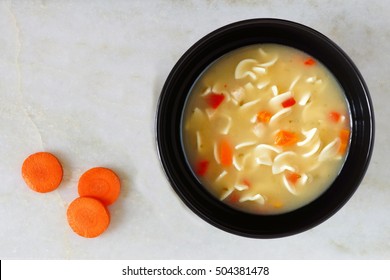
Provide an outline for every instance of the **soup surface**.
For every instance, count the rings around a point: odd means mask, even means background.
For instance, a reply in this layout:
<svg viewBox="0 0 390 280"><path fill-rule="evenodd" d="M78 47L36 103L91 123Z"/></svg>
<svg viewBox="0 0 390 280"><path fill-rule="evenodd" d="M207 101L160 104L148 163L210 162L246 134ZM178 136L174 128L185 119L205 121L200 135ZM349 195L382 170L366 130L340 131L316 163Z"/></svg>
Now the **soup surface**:
<svg viewBox="0 0 390 280"><path fill-rule="evenodd" d="M350 138L349 109L342 89L334 77L319 61L296 49L278 44L260 44L246 47L230 52L211 65L198 79L191 90L182 119L182 134L185 153L194 173L205 188L216 197L230 206L245 212L264 214L276 214L291 211L309 203L323 193L331 184L340 171L348 149Z"/></svg>

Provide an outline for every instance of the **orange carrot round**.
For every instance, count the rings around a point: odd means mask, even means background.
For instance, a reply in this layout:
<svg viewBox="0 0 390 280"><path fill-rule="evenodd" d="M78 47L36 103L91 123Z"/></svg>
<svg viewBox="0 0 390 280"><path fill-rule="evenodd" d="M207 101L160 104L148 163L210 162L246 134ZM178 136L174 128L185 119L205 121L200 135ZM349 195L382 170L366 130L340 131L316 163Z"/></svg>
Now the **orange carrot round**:
<svg viewBox="0 0 390 280"><path fill-rule="evenodd" d="M109 205L115 202L119 196L120 190L120 181L118 176L110 169L102 167L95 167L87 171L80 177L78 185L78 192L81 197L90 197L95 198L99 200L105 205Z"/></svg>
<svg viewBox="0 0 390 280"><path fill-rule="evenodd" d="M63 170L61 165L58 159L52 154L48 152L39 152L31 155L26 158L23 163L22 168L22 176L27 185L34 191L42 193L46 193L55 190L60 184L62 180L63 174Z"/></svg>
<svg viewBox="0 0 390 280"><path fill-rule="evenodd" d="M67 216L68 222L73 231L79 235L83 237L89 238L93 238L98 236L102 234L108 227L110 222L110 215L108 209L99 200L89 197L79 197L74 200L68 207L67 212Z"/></svg>

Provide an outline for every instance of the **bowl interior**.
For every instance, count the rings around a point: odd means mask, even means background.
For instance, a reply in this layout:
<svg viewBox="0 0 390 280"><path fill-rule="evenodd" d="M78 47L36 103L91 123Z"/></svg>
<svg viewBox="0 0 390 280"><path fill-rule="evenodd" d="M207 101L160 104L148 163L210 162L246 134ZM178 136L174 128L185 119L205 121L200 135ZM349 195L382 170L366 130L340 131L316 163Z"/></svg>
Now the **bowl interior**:
<svg viewBox="0 0 390 280"><path fill-rule="evenodd" d="M325 36L310 28L293 22L276 19L252 19L231 24L223 27L207 35L191 47L178 61L167 78L161 93L157 112L156 127L158 151L163 168L173 188L179 196L192 211L211 224L226 231L243 236L262 238L279 237L301 232L319 224L331 216L345 204L358 187L368 166L372 151L374 136L374 117L369 92L361 75L352 61L338 46ZM200 184L188 165L184 152L181 135L181 120L184 107L192 86L203 71L217 59L232 50L245 46L260 43L274 43L286 45L304 51L323 63L334 75L344 90L351 114L351 141L348 155L339 175L332 184L320 197L303 207L288 213L276 215L257 215L245 213L234 209L217 200L204 188Z"/></svg>

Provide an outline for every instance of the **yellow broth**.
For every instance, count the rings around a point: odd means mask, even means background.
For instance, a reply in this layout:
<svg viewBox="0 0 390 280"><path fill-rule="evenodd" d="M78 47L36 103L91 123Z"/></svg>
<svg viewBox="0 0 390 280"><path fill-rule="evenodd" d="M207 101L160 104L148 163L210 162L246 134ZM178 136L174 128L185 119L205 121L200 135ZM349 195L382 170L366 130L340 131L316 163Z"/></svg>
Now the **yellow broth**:
<svg viewBox="0 0 390 280"><path fill-rule="evenodd" d="M241 211L260 214L275 214L292 211L312 201L322 194L332 183L340 171L348 149L350 128L349 109L342 89L332 74L320 62L303 52L293 48L276 44L262 44L240 48L225 55L204 71L191 90L183 116L182 127L183 144L188 161L198 179L209 192L225 203Z"/></svg>

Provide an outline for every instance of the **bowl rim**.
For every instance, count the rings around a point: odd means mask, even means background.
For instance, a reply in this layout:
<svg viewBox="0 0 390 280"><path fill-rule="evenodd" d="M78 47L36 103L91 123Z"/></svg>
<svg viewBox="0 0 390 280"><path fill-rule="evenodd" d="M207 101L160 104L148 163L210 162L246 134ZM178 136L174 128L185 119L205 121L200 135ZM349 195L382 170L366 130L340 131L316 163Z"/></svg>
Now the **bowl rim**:
<svg viewBox="0 0 390 280"><path fill-rule="evenodd" d="M357 67L345 52L333 41L321 33L305 25L284 19L270 18L254 18L231 23L221 27L207 34L191 46L179 59L170 72L161 91L157 106L157 110L155 118L155 133L158 157L165 174L171 186L186 206L201 218L210 224L229 233L252 238L274 238L287 236L303 232L320 224L332 216L345 205L358 188L368 168L374 146L375 120L371 98L365 82ZM181 131L178 120L182 113L189 89L203 70L211 63L227 52L256 42L261 43L280 43L297 48L319 59L334 75L344 89L351 112L352 131L349 151L339 175L329 188L318 198L309 204L290 212L274 215L262 215L246 213L232 208L217 200L201 186L185 160L181 139ZM216 45L220 41L229 42L215 51ZM248 37L243 36L244 31L255 33ZM321 59L326 55L331 55L329 60ZM300 41L291 37L299 34ZM183 91L183 96L176 94ZM277 36L271 33L278 32ZM339 194L334 186L338 187ZM234 220L229 222L229 217Z"/></svg>

